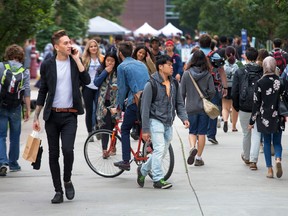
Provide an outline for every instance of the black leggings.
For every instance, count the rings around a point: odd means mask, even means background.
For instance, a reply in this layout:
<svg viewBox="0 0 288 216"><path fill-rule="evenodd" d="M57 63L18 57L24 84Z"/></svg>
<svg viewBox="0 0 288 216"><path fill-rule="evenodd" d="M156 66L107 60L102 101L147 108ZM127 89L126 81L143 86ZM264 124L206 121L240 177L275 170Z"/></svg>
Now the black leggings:
<svg viewBox="0 0 288 216"><path fill-rule="evenodd" d="M96 122L96 114L98 99L98 90L91 89L85 86L84 85L82 92L83 97L85 105L86 113L85 117L85 121L88 133L92 132L92 127L93 127L92 123L95 122ZM95 119L91 119L93 118L93 102L95 105Z"/></svg>
<svg viewBox="0 0 288 216"><path fill-rule="evenodd" d="M114 128L115 124L112 120L110 111L107 108L107 113L104 120L105 121L105 125L102 126L101 129L105 129L112 130ZM103 150L107 150L107 146L109 139L108 135L103 135L102 138L102 148ZM109 107L111 105L110 101L106 100L105 103L105 107Z"/></svg>

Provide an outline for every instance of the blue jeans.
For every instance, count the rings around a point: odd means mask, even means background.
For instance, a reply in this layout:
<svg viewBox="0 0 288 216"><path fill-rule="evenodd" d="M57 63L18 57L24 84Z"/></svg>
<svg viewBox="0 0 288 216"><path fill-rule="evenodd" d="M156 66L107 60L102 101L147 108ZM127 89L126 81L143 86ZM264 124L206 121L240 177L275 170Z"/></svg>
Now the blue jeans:
<svg viewBox="0 0 288 216"><path fill-rule="evenodd" d="M208 138L212 138L214 139L216 138L217 130L217 121L218 119L216 118L214 119L209 119L209 121L207 135ZM220 109L221 107L221 94L216 88L216 93L214 97L211 101L211 102L219 107L219 110L222 110Z"/></svg>
<svg viewBox="0 0 288 216"><path fill-rule="evenodd" d="M10 166L11 167L16 166L18 165L17 160L19 159L20 145L21 122L21 105L20 105L16 108L8 108L10 109L2 108L0 106L0 165L5 164ZM9 125L9 133L10 145L8 158L7 155L6 142L8 127L8 123Z"/></svg>
<svg viewBox="0 0 288 216"><path fill-rule="evenodd" d="M131 157L130 150L130 131L134 124L137 119L137 107L135 103L128 106L125 111L123 122L121 128L122 147L122 157L123 161L130 161Z"/></svg>
<svg viewBox="0 0 288 216"><path fill-rule="evenodd" d="M172 127L168 126L164 126L161 122L155 119L150 119L150 126L151 140L153 144L153 153L151 157L142 165L141 171L142 175L146 176L150 170L151 172L152 170L153 181L156 182L164 178L164 175L162 169L162 161L165 156L167 152L172 139L173 132Z"/></svg>
<svg viewBox="0 0 288 216"><path fill-rule="evenodd" d="M273 143L275 155L275 159L278 158L282 159L282 144L281 146L282 131L279 132L270 134L267 134L263 133L264 141L264 154L266 163L266 167L272 167L271 156L271 142L273 139Z"/></svg>

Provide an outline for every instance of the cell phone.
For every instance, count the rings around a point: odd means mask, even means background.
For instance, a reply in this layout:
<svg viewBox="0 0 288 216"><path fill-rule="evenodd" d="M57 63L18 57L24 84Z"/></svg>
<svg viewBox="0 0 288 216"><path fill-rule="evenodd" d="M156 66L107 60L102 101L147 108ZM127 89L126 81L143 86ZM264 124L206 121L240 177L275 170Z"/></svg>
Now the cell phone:
<svg viewBox="0 0 288 216"><path fill-rule="evenodd" d="M76 49L72 47L71 49L71 53L72 55L76 54Z"/></svg>

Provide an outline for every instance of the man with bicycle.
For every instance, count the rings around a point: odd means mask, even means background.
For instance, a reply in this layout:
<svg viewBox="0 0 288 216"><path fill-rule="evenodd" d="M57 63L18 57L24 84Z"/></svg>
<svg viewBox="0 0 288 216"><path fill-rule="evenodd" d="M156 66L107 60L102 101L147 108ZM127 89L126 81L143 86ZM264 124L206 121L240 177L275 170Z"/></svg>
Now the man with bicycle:
<svg viewBox="0 0 288 216"><path fill-rule="evenodd" d="M133 51L132 43L128 42L121 42L118 46L118 57L123 61L117 68L117 84L118 88L117 101L117 111L120 112L124 109L124 102L128 95L127 105L125 111L123 122L121 127L122 145L122 157L123 161L116 162L113 164L123 170L130 171L130 161L131 157L130 152L130 131L134 124L137 119L137 107L134 100L134 95L139 92L143 90L146 83L149 79L149 75L148 70L145 64L132 58L131 56Z"/></svg>
<svg viewBox="0 0 288 216"><path fill-rule="evenodd" d="M153 154L143 165L138 167L137 172L138 173L137 182L141 188L144 186L145 177L151 170L153 175L154 188L166 189L172 187L172 184L165 181L162 169L162 161L169 147L173 135L172 126L175 116L175 110L187 129L189 127L189 123L182 96L177 81L172 77L173 71L173 60L167 55L161 55L156 62L157 73L152 74L151 81L146 84L143 92L141 104L142 134L142 139L147 142L152 141L153 145ZM157 92L155 99L153 97L153 88L156 88Z"/></svg>

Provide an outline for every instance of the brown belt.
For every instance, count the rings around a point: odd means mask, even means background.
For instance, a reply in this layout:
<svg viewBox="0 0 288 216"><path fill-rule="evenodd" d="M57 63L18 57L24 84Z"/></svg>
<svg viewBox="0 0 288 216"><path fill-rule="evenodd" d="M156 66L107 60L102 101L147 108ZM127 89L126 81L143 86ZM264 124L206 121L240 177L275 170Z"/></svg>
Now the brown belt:
<svg viewBox="0 0 288 216"><path fill-rule="evenodd" d="M77 109L69 108L57 108L53 107L50 109L56 112L65 112L72 113L76 113L79 111Z"/></svg>

